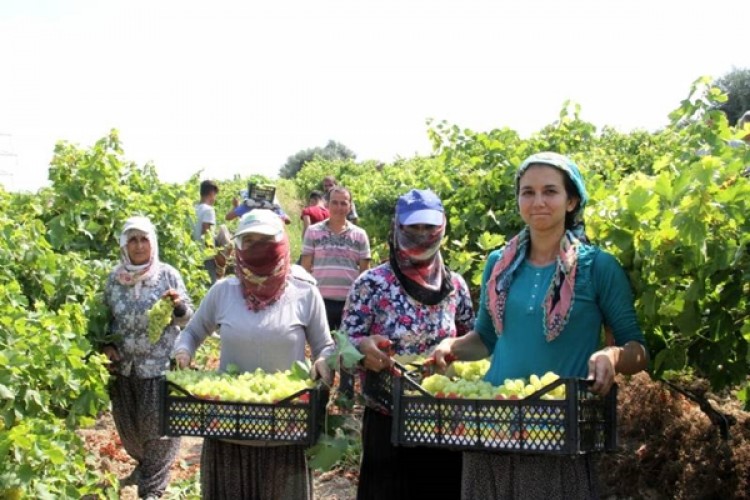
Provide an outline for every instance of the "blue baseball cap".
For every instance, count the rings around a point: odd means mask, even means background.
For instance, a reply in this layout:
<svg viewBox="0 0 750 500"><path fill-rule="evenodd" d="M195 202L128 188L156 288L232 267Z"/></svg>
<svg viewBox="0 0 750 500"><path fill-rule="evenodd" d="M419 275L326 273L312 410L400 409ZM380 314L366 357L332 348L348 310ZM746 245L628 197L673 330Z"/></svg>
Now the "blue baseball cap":
<svg viewBox="0 0 750 500"><path fill-rule="evenodd" d="M396 217L399 224L403 225L426 224L438 226L442 225L444 221L444 208L442 202L435 193L430 190L424 190L412 189L407 193L399 197L396 206Z"/></svg>

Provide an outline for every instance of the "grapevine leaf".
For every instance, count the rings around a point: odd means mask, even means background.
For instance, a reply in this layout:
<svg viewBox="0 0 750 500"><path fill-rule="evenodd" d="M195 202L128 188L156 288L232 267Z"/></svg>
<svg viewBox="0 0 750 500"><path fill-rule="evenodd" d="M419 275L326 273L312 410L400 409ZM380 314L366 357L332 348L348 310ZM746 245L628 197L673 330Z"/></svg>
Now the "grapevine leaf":
<svg viewBox="0 0 750 500"><path fill-rule="evenodd" d="M737 398L744 403L744 411L750 411L750 383L741 389L737 393Z"/></svg>
<svg viewBox="0 0 750 500"><path fill-rule="evenodd" d="M7 386L0 384L0 398L12 400L15 396L13 392Z"/></svg>
<svg viewBox="0 0 750 500"><path fill-rule="evenodd" d="M342 437L333 437L326 435L322 435L316 444L307 452L310 459L309 464L311 468L323 471L328 471L344 456L349 446L349 440Z"/></svg>
<svg viewBox="0 0 750 500"><path fill-rule="evenodd" d="M307 380L310 376L310 369L309 362L298 360L292 364L291 369L291 377L300 380Z"/></svg>
<svg viewBox="0 0 750 500"><path fill-rule="evenodd" d="M334 331L333 334L336 345L336 349L330 357L329 355L329 363L334 369L338 370L342 367L348 369L353 369L364 357L350 341L346 335L340 331Z"/></svg>

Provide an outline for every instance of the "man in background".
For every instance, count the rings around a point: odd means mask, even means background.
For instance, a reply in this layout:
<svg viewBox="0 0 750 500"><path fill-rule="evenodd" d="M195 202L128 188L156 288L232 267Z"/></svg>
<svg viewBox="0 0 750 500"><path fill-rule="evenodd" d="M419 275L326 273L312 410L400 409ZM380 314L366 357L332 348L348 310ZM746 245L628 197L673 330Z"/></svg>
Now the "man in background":
<svg viewBox="0 0 750 500"><path fill-rule="evenodd" d="M333 187L338 186L338 183L335 177L331 175L324 177L321 183L324 191L324 198L325 206L327 207L330 201L330 193ZM350 196L350 210L347 216L347 220L355 224L357 224L359 217L353 200Z"/></svg>
<svg viewBox="0 0 750 500"><path fill-rule="evenodd" d="M195 210L196 218L193 230L193 240L200 242L205 242L206 233L208 233L212 242L214 238L213 233L213 229L216 224L216 215L214 207L219 190L218 186L213 180L204 180L200 185L200 202L195 205ZM217 270L216 263L213 257L204 261L204 266L209 274L211 284L215 283L217 279Z"/></svg>
<svg viewBox="0 0 750 500"><path fill-rule="evenodd" d="M317 281L318 286L325 303L327 319L331 330L336 330L340 327L343 309L349 290L357 277L369 268L371 256L368 236L364 230L346 219L351 207L351 194L346 188L334 185L329 192L329 219L310 225L304 235L301 257L301 264ZM353 379L351 374L340 373L339 391L349 397L353 397Z"/></svg>

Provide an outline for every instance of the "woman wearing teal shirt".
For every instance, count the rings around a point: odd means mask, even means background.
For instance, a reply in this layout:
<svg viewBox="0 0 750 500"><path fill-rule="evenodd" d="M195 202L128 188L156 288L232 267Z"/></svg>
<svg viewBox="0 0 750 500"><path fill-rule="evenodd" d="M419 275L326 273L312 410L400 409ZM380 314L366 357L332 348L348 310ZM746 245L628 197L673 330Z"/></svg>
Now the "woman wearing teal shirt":
<svg viewBox="0 0 750 500"><path fill-rule="evenodd" d="M516 191L519 210L526 227L502 248L489 254L482 282L480 305L474 330L463 337L443 340L435 353L438 365L445 367L445 356L451 354L460 360L477 360L492 354L492 363L485 379L499 385L507 378L523 378L552 371L563 377L586 377L593 380L591 391L605 395L613 385L615 373L633 374L646 368L648 361L643 335L637 323L630 286L623 270L611 255L588 243L584 233L583 216L587 195L581 174L574 162L562 155L547 152L532 155L522 163L516 175ZM464 453L462 492L463 498L597 498L597 480L590 457L472 453ZM611 331L616 345L600 349L601 330L605 324Z"/></svg>

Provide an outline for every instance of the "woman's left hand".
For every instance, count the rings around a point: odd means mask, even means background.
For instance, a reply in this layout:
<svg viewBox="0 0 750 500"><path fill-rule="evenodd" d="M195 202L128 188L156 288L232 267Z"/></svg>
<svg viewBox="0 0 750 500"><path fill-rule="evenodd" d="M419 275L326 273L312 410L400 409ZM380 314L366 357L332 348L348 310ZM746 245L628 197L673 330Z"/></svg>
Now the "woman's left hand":
<svg viewBox="0 0 750 500"><path fill-rule="evenodd" d="M168 298L171 300L174 311L175 317L180 317L184 315L186 309L179 292L171 288L163 294L162 298Z"/></svg>
<svg viewBox="0 0 750 500"><path fill-rule="evenodd" d="M330 387L333 383L333 373L328 365L325 357L321 355L314 363L311 369L311 378L314 380L320 379L322 382Z"/></svg>
<svg viewBox="0 0 750 500"><path fill-rule="evenodd" d="M383 346L390 346L391 342L387 337L376 334L364 338L360 341L359 350L364 356L360 363L367 369L376 372L391 368L394 361L390 358L389 353L385 352Z"/></svg>
<svg viewBox="0 0 750 500"><path fill-rule="evenodd" d="M613 385L616 372L615 367L617 361L615 358L617 348L610 347L594 352L590 357L588 363L589 370L588 379L593 381L590 390L595 393L601 395L606 395Z"/></svg>
<svg viewBox="0 0 750 500"><path fill-rule="evenodd" d="M171 288L164 293L162 297L165 298L169 298L172 302L173 308L175 308L180 304L182 303L182 299L177 291Z"/></svg>

